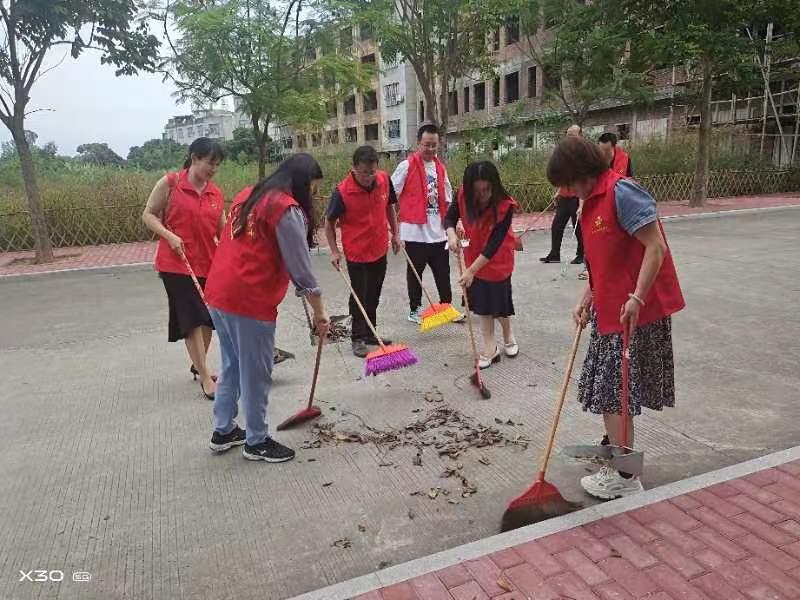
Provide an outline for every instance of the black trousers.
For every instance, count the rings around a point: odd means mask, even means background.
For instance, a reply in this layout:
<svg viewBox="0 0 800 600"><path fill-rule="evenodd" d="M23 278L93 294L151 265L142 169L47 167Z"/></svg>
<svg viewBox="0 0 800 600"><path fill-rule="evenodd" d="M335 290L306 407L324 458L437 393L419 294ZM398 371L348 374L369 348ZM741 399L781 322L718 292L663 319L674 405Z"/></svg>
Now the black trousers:
<svg viewBox="0 0 800 600"><path fill-rule="evenodd" d="M563 197L559 197L556 206L556 210L551 229L551 248L549 256L553 258L560 258L560 252L564 231L570 219L576 230L575 234L577 239L577 256L582 257L584 253L582 236L577 216L579 201L577 197L567 198Z"/></svg>
<svg viewBox="0 0 800 600"><path fill-rule="evenodd" d="M429 243L417 242L405 242L405 248L418 274L422 277L426 265L431 267L438 293L440 303L452 303L452 294L450 278L450 271L449 252L444 242ZM407 283L410 309L413 311L419 309L422 303L422 290L410 266L407 266Z"/></svg>
<svg viewBox="0 0 800 600"><path fill-rule="evenodd" d="M387 268L387 259L385 254L383 257L374 262L366 263L347 261L348 274L353 287L371 322L377 326L377 311ZM371 338L372 333L361 311L351 294L349 301L349 309L352 320L351 340Z"/></svg>

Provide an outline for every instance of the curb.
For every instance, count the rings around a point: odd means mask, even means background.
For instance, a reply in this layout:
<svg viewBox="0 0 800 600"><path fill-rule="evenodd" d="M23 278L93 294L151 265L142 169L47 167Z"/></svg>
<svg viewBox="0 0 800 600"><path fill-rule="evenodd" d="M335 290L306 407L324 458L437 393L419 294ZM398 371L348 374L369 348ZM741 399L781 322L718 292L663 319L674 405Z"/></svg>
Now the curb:
<svg viewBox="0 0 800 600"><path fill-rule="evenodd" d="M715 218L753 214L757 214L761 212L775 212L796 209L800 209L800 204L789 205L723 210L712 212L664 216L659 218L663 221L670 221ZM56 269L32 273L0 274L0 281L9 278L32 277L81 271L95 271L125 269L134 267L151 266L152 262L127 263L126 264L68 268L64 269ZM331 253L328 247L316 247L310 251L312 256L326 256ZM522 229L514 233L521 233L527 231L546 231L549 227Z"/></svg>
<svg viewBox="0 0 800 600"><path fill-rule="evenodd" d="M416 577L543 537L681 495L800 459L800 445L741 463L654 488L630 497L595 505L570 514L473 542L405 563L300 595L289 600L348 600L363 594Z"/></svg>
<svg viewBox="0 0 800 600"><path fill-rule="evenodd" d="M91 271L100 274L106 273L110 274L122 270L131 270L136 271L148 268L152 269L153 265L152 261L140 262L111 265L105 265L67 268L28 273L20 273L0 274L0 285L5 280L19 280L32 279L47 275L71 274L70 273Z"/></svg>

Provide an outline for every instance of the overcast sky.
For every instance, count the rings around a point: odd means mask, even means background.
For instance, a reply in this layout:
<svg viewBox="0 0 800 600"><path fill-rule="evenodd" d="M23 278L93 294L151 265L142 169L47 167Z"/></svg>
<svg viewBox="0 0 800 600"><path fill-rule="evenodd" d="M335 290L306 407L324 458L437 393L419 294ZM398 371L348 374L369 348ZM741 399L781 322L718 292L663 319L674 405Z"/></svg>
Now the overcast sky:
<svg viewBox="0 0 800 600"><path fill-rule="evenodd" d="M39 112L28 117L26 128L38 134L38 145L54 140L61 154L74 155L79 144L90 142L106 142L125 159L131 146L140 145L147 140L159 137L169 116L191 112L188 106L177 106L176 101L171 95L174 89L169 83L162 83L160 75L141 75L134 77L115 77L113 66L100 65L98 54L87 52L76 61L68 57L60 66L46 74L32 87L30 109L52 109L52 112ZM10 135L5 127L0 125L0 141L10 140ZM49 58L51 64L56 63L60 55Z"/></svg>

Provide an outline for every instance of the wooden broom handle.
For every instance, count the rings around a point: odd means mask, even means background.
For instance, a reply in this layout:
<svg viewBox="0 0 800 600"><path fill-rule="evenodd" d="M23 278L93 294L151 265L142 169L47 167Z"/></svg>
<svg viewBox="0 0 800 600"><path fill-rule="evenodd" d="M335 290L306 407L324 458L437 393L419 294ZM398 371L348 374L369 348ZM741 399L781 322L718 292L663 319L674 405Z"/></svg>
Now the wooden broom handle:
<svg viewBox="0 0 800 600"><path fill-rule="evenodd" d="M556 405L554 417L545 451L542 460L541 475L546 471L552 451L562 410L569 384L583 328L579 323L577 326L569 360L559 393L559 397Z"/></svg>
<svg viewBox="0 0 800 600"><path fill-rule="evenodd" d="M339 273L349 289L351 293L362 313L366 322L382 349L386 351L386 347L369 318L366 311L347 276L343 272L340 267L334 266L334 267Z"/></svg>
<svg viewBox="0 0 800 600"><path fill-rule="evenodd" d="M204 292L185 254L181 253L180 255L192 279L197 291L199 294L203 303L207 305L207 302L205 298Z"/></svg>
<svg viewBox="0 0 800 600"><path fill-rule="evenodd" d="M420 275L414 266L412 261L405 248L402 243L400 246L404 255L420 286L431 308L434 304L427 290L424 285Z"/></svg>
<svg viewBox="0 0 800 600"><path fill-rule="evenodd" d="M461 285L462 292L464 297L465 308L471 347L474 359L477 367L479 361L479 357L476 346L474 336L471 314L466 287ZM459 276L463 276L464 266L463 268L461 248L459 242L459 246L457 254L457 260Z"/></svg>
<svg viewBox="0 0 800 600"><path fill-rule="evenodd" d="M311 408L313 403L314 397L318 376L324 340L326 336L318 337L318 345L316 355L315 364L307 409ZM305 299L302 300L305 304Z"/></svg>
<svg viewBox="0 0 800 600"><path fill-rule="evenodd" d="M554 201L555 200L551 199L550 203L541 211L535 215L531 221L536 221L554 205ZM522 231L518 237L518 239L522 239L522 237L534 229L527 227Z"/></svg>

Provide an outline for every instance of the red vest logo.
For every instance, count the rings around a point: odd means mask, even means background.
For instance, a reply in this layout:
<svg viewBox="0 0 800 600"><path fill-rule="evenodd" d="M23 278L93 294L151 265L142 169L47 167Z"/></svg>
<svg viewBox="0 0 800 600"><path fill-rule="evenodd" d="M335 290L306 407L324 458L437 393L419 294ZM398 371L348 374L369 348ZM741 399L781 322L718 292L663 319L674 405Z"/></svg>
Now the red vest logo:
<svg viewBox="0 0 800 600"><path fill-rule="evenodd" d="M592 233L596 233L607 232L610 230L602 217L598 215L595 219L593 225Z"/></svg>

